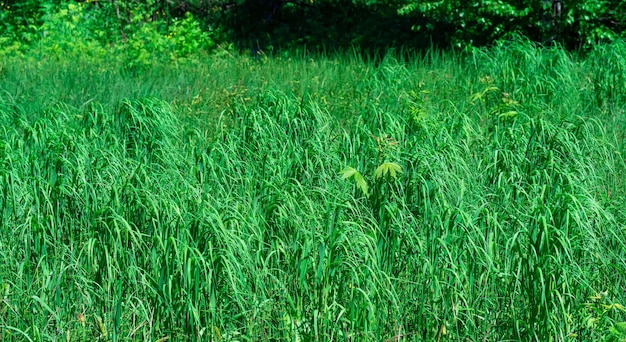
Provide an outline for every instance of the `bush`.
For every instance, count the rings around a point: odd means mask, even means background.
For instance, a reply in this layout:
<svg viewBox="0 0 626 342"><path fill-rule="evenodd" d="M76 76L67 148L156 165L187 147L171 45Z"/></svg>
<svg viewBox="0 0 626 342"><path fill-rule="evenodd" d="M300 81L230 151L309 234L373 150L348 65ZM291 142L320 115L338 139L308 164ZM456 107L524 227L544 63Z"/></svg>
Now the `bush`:
<svg viewBox="0 0 626 342"><path fill-rule="evenodd" d="M164 16L159 16L152 12L150 7L137 6L133 7L123 4L121 9L113 4L88 1L80 2L69 1L61 4L45 3L41 5L39 15L32 14L27 26L5 23L5 27L11 27L0 40L0 56L27 51L36 58L54 58L65 57L85 59L108 56L115 56L130 67L146 66L156 61L174 61L184 58L200 55L204 52L209 52L216 47L215 37L219 37L219 30L203 30L200 23L191 13L180 19L176 18L169 20ZM0 14L5 16L12 13L8 9ZM124 14L116 15L122 9Z"/></svg>

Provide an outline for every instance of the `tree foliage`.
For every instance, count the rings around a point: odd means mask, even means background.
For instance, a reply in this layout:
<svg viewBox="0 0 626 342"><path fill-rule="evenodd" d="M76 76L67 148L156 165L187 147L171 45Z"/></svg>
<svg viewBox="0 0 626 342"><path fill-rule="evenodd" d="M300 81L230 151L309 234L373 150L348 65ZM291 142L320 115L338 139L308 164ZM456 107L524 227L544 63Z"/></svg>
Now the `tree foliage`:
<svg viewBox="0 0 626 342"><path fill-rule="evenodd" d="M201 24L202 29L224 32L216 39L235 43L242 48L265 52L297 46L306 46L312 48L344 48L354 46L372 50L380 50L392 47L456 47L489 45L512 34L521 35L543 44L559 43L571 48L588 47L596 43L623 38L626 20L626 2L619 0L479 0L473 1L451 0L261 0L85 0L76 2L87 4L90 20L105 34L101 37L109 42L125 42L147 22L153 23L163 32L178 19L184 19L189 12ZM22 39L42 25L45 15L72 1L56 0L41 1L29 0L5 0L0 3L0 35Z"/></svg>
<svg viewBox="0 0 626 342"><path fill-rule="evenodd" d="M376 48L401 45L416 47L433 44L444 47L474 45L478 46L487 45L513 34L525 36L534 41L544 44L558 43L573 48L588 47L599 42L607 42L624 37L626 18L626 2L619 0L478 0L474 1L454 0L355 0L349 1L327 0L249 0L241 1L228 13L236 18L231 28L245 34L248 28L248 38L255 39L263 35L272 37L276 41L290 35L309 45L315 45L321 42L327 44L370 46Z"/></svg>
<svg viewBox="0 0 626 342"><path fill-rule="evenodd" d="M448 27L447 33L450 40L458 44L485 44L490 43L512 32L525 35L532 39L543 43L555 41L572 47L581 45L588 46L601 41L609 41L623 35L626 16L626 4L620 0L494 0L464 1L458 0L424 1L408 0L400 5L399 12L405 15L413 14L423 18L428 18L432 21L425 27L416 24L415 30L435 30L437 23Z"/></svg>

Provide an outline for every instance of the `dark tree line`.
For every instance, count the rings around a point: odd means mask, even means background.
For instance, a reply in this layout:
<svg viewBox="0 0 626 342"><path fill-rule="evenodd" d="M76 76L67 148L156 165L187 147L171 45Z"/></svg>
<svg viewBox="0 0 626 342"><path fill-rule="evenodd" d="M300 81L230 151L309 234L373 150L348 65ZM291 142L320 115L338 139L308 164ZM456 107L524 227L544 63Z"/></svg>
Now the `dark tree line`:
<svg viewBox="0 0 626 342"><path fill-rule="evenodd" d="M622 38L626 27L626 2L622 0L484 0L476 1L454 0L198 0L82 0L91 6L91 10L99 13L105 27L122 31L138 10L145 12L148 20L160 20L166 23L190 13L209 27L219 27L224 33L224 38L243 48L247 47L266 51L305 45L311 48L343 48L355 46L373 50L391 47L405 47L418 48L437 45L442 47L472 45L486 45L512 34L522 35L542 44L558 43L574 48ZM65 1L4 0L0 7L0 27L5 35L15 33L36 23L46 11Z"/></svg>

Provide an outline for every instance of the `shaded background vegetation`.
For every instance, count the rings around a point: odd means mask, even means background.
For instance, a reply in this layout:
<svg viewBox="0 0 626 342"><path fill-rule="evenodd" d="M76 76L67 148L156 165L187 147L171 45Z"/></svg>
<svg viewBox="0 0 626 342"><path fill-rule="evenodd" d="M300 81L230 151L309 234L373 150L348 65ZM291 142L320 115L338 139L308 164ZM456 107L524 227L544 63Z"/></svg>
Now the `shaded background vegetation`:
<svg viewBox="0 0 626 342"><path fill-rule="evenodd" d="M512 35L521 35L542 44L559 43L571 49L588 47L599 42L608 42L623 37L626 17L626 6L622 0L491 0L474 1L358 0L348 1L326 0L148 0L141 1L85 0L80 25L87 23L91 30L99 32L96 38L106 44L125 42L146 23L154 24L158 33L167 34L169 26L192 16L204 32L210 33L209 45L200 47L210 49L232 43L234 47L254 53L273 53L293 48L340 50L354 47L369 51L375 51L392 47L404 48L484 46ZM0 3L0 27L4 43L11 41L29 42L44 34L40 27L50 19L50 13L57 13L71 2L58 0L46 1L23 0L19 1L4 1Z"/></svg>

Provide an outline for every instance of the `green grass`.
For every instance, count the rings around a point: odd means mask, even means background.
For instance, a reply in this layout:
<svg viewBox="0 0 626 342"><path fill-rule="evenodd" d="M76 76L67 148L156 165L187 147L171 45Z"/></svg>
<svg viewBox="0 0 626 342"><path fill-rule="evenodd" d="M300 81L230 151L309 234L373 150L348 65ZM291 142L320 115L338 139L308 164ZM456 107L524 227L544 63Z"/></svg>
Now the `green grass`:
<svg viewBox="0 0 626 342"><path fill-rule="evenodd" d="M0 340L124 341L128 340L297 341L582 341L623 340L626 298L625 123L626 45L604 46L581 58L557 49L539 50L522 42L460 54L433 52L403 61L390 55L378 64L352 56L261 59L224 55L178 65L158 65L138 72L107 61L4 60L0 67Z"/></svg>

